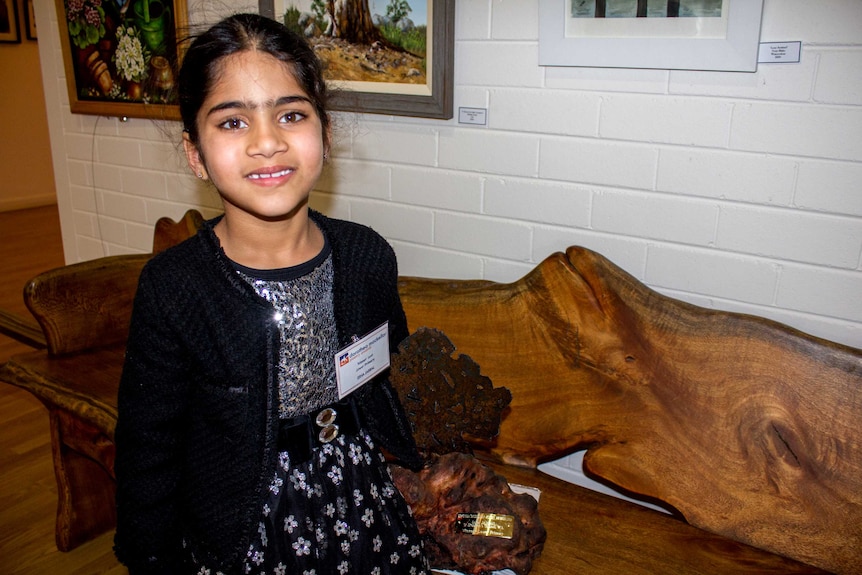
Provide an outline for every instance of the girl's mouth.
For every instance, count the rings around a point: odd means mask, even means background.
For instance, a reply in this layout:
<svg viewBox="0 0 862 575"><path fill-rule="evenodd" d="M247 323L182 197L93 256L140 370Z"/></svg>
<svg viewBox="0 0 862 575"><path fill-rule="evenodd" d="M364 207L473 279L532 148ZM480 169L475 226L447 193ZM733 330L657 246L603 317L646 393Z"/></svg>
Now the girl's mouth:
<svg viewBox="0 0 862 575"><path fill-rule="evenodd" d="M289 168L285 168L277 171L271 172L258 172L249 174L247 177L252 180L262 180L282 177L290 174L293 170Z"/></svg>

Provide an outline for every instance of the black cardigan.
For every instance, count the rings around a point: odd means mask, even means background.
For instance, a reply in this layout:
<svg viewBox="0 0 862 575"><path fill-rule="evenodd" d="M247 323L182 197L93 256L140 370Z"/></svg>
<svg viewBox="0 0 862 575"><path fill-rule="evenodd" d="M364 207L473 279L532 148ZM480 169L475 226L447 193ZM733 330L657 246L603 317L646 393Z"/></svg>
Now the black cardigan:
<svg viewBox="0 0 862 575"><path fill-rule="evenodd" d="M118 420L115 434L118 524L114 552L133 574L181 572L183 537L190 541L197 556L227 572L236 569L249 543L253 522L258 520L266 489L276 467L278 329L273 317L273 308L233 271L212 229L218 219L206 223L196 236L154 257L142 271L135 299L123 373L118 393ZM362 336L388 319L392 352L409 333L397 289L397 266L394 252L384 239L367 227L309 212L331 245L334 268L334 309L340 346L348 344L353 336ZM364 425L376 442L412 468L422 466L403 410L385 374L354 393Z"/></svg>

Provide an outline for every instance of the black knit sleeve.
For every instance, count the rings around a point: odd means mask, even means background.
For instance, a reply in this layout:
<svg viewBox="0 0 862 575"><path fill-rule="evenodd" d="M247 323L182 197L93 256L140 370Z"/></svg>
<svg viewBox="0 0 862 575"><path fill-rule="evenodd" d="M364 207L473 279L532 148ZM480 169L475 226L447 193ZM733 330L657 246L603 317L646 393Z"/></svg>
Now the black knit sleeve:
<svg viewBox="0 0 862 575"><path fill-rule="evenodd" d="M164 305L166 300L159 288L168 282L148 265L142 273L135 299L124 366L118 393L118 418L115 435L118 524L115 539L115 552L118 558L129 567L131 573L177 573L182 555L177 503L181 468L180 439L182 424L187 408L186 369L179 340L172 331Z"/></svg>
<svg viewBox="0 0 862 575"><path fill-rule="evenodd" d="M417 470L423 466L424 460L420 457L409 422L400 399L390 383L387 372L369 387L362 402L367 402L370 408L367 410L366 423L372 436L394 456L400 464L412 469ZM386 310L390 333L390 352L395 353L400 343L409 335L406 317L397 289L398 273L396 256L392 247L385 243L383 254L378 261L382 281L376 292L382 309Z"/></svg>

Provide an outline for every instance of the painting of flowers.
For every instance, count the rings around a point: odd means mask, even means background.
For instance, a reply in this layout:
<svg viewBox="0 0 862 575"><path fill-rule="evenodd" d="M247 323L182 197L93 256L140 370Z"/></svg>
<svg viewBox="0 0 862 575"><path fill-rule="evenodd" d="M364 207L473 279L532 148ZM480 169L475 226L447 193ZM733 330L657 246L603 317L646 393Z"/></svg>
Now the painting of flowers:
<svg viewBox="0 0 862 575"><path fill-rule="evenodd" d="M179 58L177 34L185 29L187 20L186 0L56 0L66 66L72 112L137 117L176 117L174 85L175 64Z"/></svg>

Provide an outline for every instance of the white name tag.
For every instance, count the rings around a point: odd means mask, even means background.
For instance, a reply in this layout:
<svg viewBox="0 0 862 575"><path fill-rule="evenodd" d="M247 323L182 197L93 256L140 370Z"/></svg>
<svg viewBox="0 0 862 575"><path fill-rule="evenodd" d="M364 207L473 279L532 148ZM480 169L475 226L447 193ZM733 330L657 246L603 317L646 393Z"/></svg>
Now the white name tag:
<svg viewBox="0 0 862 575"><path fill-rule="evenodd" d="M335 364L339 399L342 399L372 379L390 366L390 362L388 321L365 336L336 353L335 358Z"/></svg>

